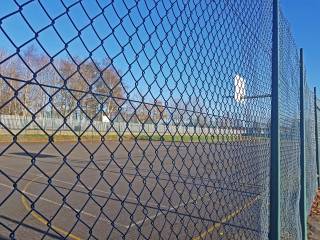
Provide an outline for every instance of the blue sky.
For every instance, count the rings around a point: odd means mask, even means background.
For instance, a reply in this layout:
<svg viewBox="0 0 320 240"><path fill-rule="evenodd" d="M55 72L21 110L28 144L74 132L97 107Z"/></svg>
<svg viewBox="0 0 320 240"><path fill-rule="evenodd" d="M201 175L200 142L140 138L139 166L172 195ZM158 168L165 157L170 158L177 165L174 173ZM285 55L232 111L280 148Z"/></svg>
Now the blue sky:
<svg viewBox="0 0 320 240"><path fill-rule="evenodd" d="M222 115L229 109L237 109L232 106L239 104L230 97L234 95L234 77L238 74L245 75L247 92L251 95L267 94L270 90L266 82L269 77L265 60L268 56L265 51L268 47L270 33L265 35L265 27L260 19L264 9L259 8L261 3L250 3L250 7L256 9L250 16L251 26L243 24L248 14L242 9L250 9L247 5L240 2L233 5L233 9L223 1L218 4L207 5L205 1L189 1L187 5L183 0L141 1L137 4L134 0L118 1L108 1L104 0L92 1L64 0L41 1L17 0L20 5L27 2L23 7L22 11L18 11L19 7L11 0L4 0L0 10L0 16L7 16L3 19L0 34L0 47L5 48L9 54L15 54L17 48L30 39L33 40L21 49L21 53L30 45L35 45L40 52L56 59L62 58L67 55L74 56L87 57L92 53L92 58L100 60L104 58L112 59L114 67L121 72L131 98L133 94L143 96L149 103L159 98L168 101L183 99L188 108L193 108L190 104L196 104L204 113ZM39 33L36 38L35 32ZM253 106L258 108L259 104Z"/></svg>
<svg viewBox="0 0 320 240"><path fill-rule="evenodd" d="M34 39L29 44L23 47L22 51L33 43L41 52L57 59L65 57L66 55L87 57L92 54L92 58L100 60L104 58L112 59L114 67L120 70L131 98L134 94L142 96L149 102L159 98L169 102L172 98L190 100L205 108L202 112L221 115L228 109L239 109L244 112L231 97L234 91L234 78L238 73L246 78L247 95L262 95L270 92L267 80L271 78L268 69L268 55L264 50L271 46L260 47L270 44L270 28L262 25L270 18L269 12L264 12L269 2L249 1L235 1L232 8L222 1L218 4L206 5L204 1L190 1L186 5L183 0L141 1L137 4L135 0L115 1L100 0L94 1L64 0L43 0L39 1L17 0L18 4L29 3L23 7L22 15L18 12L3 19L0 35L0 47L5 48L9 54L14 54L17 47L29 40ZM303 7L299 0L283 0L284 12L292 26L298 45L305 47L305 57L308 68L308 78L312 87L320 77L319 61L319 31L320 23L315 21L320 5L314 0L305 0ZM13 0L1 0L0 17L19 10ZM267 103L261 100L249 107L260 109ZM242 23L246 21L250 21L250 26ZM36 39L34 32L40 32ZM53 25L51 19L56 19ZM65 12L68 7L68 16Z"/></svg>
<svg viewBox="0 0 320 240"><path fill-rule="evenodd" d="M319 92L320 92L320 0L282 0L281 5L285 15L289 22L297 44L299 48L300 47L304 49L304 58L307 70L307 77L310 88L316 86L318 90L318 96L320 96Z"/></svg>

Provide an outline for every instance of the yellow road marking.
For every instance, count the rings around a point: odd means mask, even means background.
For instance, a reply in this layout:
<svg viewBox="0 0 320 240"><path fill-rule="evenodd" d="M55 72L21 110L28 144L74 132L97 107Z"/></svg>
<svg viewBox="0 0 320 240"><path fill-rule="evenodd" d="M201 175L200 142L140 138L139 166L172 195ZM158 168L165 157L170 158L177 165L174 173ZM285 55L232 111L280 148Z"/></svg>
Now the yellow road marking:
<svg viewBox="0 0 320 240"><path fill-rule="evenodd" d="M27 211L31 211L31 215L37 220L41 223L47 226L48 226L48 221L45 219L40 215L33 210L31 208L29 205L27 200L24 195L21 195L21 201L23 205ZM60 228L53 225L51 225L50 228L51 228L57 232L68 237L69 238L76 240L81 240L81 238L77 237L77 236L66 231ZM27 192L28 187L35 181L43 176L38 176L34 178L29 182L27 183L23 189L23 192Z"/></svg>
<svg viewBox="0 0 320 240"><path fill-rule="evenodd" d="M199 240L203 239L209 234L216 230L223 224L230 221L232 219L238 215L244 210L248 208L256 202L260 197L261 196L257 196L249 201L240 208L236 209L237 210L233 212L222 219L221 222L213 224L213 225L209 227L206 231L202 232L199 236L193 238L193 240ZM225 233L221 232L218 234L222 236Z"/></svg>

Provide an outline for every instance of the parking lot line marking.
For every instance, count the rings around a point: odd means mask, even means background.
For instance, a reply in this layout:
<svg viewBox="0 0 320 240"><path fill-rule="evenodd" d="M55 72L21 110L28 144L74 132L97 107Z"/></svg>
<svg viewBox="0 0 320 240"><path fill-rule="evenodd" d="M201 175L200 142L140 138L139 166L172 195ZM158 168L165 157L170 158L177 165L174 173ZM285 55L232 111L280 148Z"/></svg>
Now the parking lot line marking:
<svg viewBox="0 0 320 240"><path fill-rule="evenodd" d="M49 222L40 215L33 210L31 208L29 205L25 196L21 194L21 201L26 210L29 212L31 211L31 215L41 223L57 232L61 234L67 236L65 237L70 238L76 240L81 240L81 238L71 233L66 231L63 229L56 226L52 225L49 227L48 224ZM23 189L23 192L26 192L28 188L31 184L32 183L41 177L39 176L34 178L29 182L27 183Z"/></svg>
<svg viewBox="0 0 320 240"><path fill-rule="evenodd" d="M203 239L209 234L216 230L223 224L228 222L232 219L238 215L244 210L250 207L257 201L260 199L260 196L257 196L244 204L242 207L238 208L230 214L226 216L218 223L216 223L209 227L206 231L202 232L199 236L193 238L193 240L199 240ZM221 231L219 234L223 234Z"/></svg>

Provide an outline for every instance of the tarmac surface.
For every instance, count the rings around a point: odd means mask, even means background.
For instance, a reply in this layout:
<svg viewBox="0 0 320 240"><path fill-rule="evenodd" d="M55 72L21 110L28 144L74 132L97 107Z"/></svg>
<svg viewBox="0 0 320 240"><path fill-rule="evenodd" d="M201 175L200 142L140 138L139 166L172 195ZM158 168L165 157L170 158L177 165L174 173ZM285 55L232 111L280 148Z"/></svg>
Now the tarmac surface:
<svg viewBox="0 0 320 240"><path fill-rule="evenodd" d="M201 143L130 141L89 142L27 143L0 143L0 239L160 239L257 239L267 235L268 207L268 164L270 144L267 140L216 143Z"/></svg>

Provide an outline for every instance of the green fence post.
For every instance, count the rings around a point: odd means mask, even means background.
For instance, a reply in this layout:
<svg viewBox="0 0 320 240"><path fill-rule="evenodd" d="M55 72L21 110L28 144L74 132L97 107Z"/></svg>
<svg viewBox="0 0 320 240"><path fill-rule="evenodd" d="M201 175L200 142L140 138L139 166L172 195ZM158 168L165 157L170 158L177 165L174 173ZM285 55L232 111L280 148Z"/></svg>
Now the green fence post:
<svg viewBox="0 0 320 240"><path fill-rule="evenodd" d="M316 87L314 87L314 108L315 126L315 133L316 151L316 155L317 173L317 177L318 189L320 186L320 172L319 153L319 148L318 131L318 117L317 112L319 108L319 106L317 104L317 98L316 91Z"/></svg>
<svg viewBox="0 0 320 240"><path fill-rule="evenodd" d="M304 97L304 88L305 84L304 79L304 68L303 53L303 49L300 49L300 172L301 170L300 177L300 188L301 186L300 193L299 207L300 211L300 218L302 230L302 238L303 240L307 240L307 226L306 203L306 195L305 162L305 130Z"/></svg>
<svg viewBox="0 0 320 240"><path fill-rule="evenodd" d="M271 107L271 144L270 179L270 211L269 234L269 240L280 240L280 234L281 230L280 221L280 139L279 116L279 4L278 0L273 0L273 11L272 54L272 80Z"/></svg>

